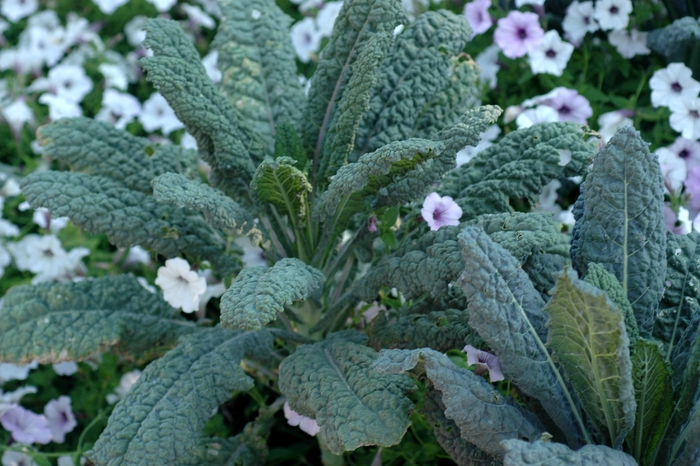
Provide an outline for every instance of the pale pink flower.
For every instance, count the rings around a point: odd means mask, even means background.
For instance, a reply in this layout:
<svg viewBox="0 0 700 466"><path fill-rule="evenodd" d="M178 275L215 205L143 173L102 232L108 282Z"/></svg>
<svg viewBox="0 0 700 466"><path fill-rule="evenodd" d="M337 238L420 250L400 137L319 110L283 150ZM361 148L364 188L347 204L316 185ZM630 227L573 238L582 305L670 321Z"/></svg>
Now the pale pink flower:
<svg viewBox="0 0 700 466"><path fill-rule="evenodd" d="M320 433L320 428L315 420L300 414L291 409L288 402L285 402L283 409L284 413L289 425L295 426L299 426L300 429L311 436L315 436L319 431Z"/></svg>
<svg viewBox="0 0 700 466"><path fill-rule="evenodd" d="M494 33L494 41L501 49L506 57L517 58L525 55L536 48L540 43L544 35L544 31L540 25L537 14L529 12L521 12L513 9L505 18L498 19L497 27Z"/></svg>
<svg viewBox="0 0 700 466"><path fill-rule="evenodd" d="M46 444L50 442L52 438L47 419L42 415L38 415L20 406L16 406L2 415L0 418L0 422L4 428L12 434L13 439L20 443L29 444L37 443Z"/></svg>
<svg viewBox="0 0 700 466"><path fill-rule="evenodd" d="M440 227L448 225L459 225L459 219L463 213L461 207L449 196L442 197L435 192L428 194L425 200L421 212L423 217L429 225L431 230L438 230Z"/></svg>
<svg viewBox="0 0 700 466"><path fill-rule="evenodd" d="M469 366L475 365L475 374L482 375L487 371L489 372L489 378L490 382L497 382L505 379L498 357L488 352L479 350L471 345L466 345L463 350L467 355L467 362Z"/></svg>
<svg viewBox="0 0 700 466"><path fill-rule="evenodd" d="M77 422L73 414L71 404L71 398L67 396L60 396L58 399L49 401L44 409L44 413L48 422L48 427L52 434L54 443L62 443L65 441L65 434L70 432L77 426Z"/></svg>
<svg viewBox="0 0 700 466"><path fill-rule="evenodd" d="M689 204L695 212L700 211L700 166L692 166L688 169L688 173L684 183L686 188L686 193L690 194Z"/></svg>
<svg viewBox="0 0 700 466"><path fill-rule="evenodd" d="M482 34L488 30L493 24L493 20L488 10L491 5L491 0L475 0L466 4L464 8L464 14L472 29L474 35Z"/></svg>
<svg viewBox="0 0 700 466"><path fill-rule="evenodd" d="M593 115L593 111L588 100L582 96L575 90L561 87L555 89L557 93L551 98L546 100L544 104L549 106L556 110L559 116L559 121L569 121L581 124L587 124L587 120Z"/></svg>
<svg viewBox="0 0 700 466"><path fill-rule="evenodd" d="M680 190L688 174L686 164L684 160L680 158L677 154L667 148L658 148L655 152L658 158L662 174L664 178L666 188L671 192L676 192Z"/></svg>
<svg viewBox="0 0 700 466"><path fill-rule="evenodd" d="M696 165L700 165L700 142L679 136L668 149L675 153L677 156L686 161L689 166Z"/></svg>

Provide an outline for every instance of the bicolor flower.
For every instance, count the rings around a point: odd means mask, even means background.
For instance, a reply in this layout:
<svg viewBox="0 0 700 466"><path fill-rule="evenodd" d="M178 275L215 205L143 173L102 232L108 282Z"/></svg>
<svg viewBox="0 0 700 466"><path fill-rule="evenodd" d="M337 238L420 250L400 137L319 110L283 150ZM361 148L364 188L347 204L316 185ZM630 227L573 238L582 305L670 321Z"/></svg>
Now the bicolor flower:
<svg viewBox="0 0 700 466"><path fill-rule="evenodd" d="M475 365L475 374L480 375L484 375L488 370L490 383L497 382L505 379L498 357L488 352L479 350L471 345L466 345L463 350L467 355L467 362L469 366Z"/></svg>
<svg viewBox="0 0 700 466"><path fill-rule="evenodd" d="M463 212L460 206L449 196L440 197L438 193L432 192L425 199L421 213L423 217L429 225L432 230L437 230L441 227L447 225L459 225L459 220Z"/></svg>
<svg viewBox="0 0 700 466"><path fill-rule="evenodd" d="M517 58L525 55L536 48L542 40L544 32L539 23L539 19L536 13L513 10L504 18L499 19L497 23L497 27L494 33L494 41L501 49L506 57L513 58Z"/></svg>

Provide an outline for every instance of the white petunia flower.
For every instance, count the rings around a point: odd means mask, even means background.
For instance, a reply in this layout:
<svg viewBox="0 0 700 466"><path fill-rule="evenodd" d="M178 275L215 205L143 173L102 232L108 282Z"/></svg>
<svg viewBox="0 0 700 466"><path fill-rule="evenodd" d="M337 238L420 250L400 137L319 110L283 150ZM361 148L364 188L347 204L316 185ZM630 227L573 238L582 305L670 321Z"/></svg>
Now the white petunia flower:
<svg viewBox="0 0 700 466"><path fill-rule="evenodd" d="M98 6L102 13L109 15L113 14L118 8L128 3L130 0L92 0Z"/></svg>
<svg viewBox="0 0 700 466"><path fill-rule="evenodd" d="M0 13L6 18L13 23L34 13L37 9L39 5L38 0L2 0L0 3Z"/></svg>
<svg viewBox="0 0 700 466"><path fill-rule="evenodd" d="M40 207L35 210L33 217L33 221L39 226L44 229L48 229L52 232L57 232L63 229L67 225L69 221L69 217L52 217L48 209L46 208Z"/></svg>
<svg viewBox="0 0 700 466"><path fill-rule="evenodd" d="M210 29L214 29L216 25L215 21L211 16L207 14L200 8L196 6L190 5L185 3L180 6L186 13L188 17L188 23L193 26L197 27L204 27Z"/></svg>
<svg viewBox="0 0 700 466"><path fill-rule="evenodd" d="M180 257L166 260L165 266L158 269L157 276L155 282L163 291L164 299L172 306L176 308L181 308L183 312L190 313L198 309L200 296L206 291L206 281L203 277L199 277L195 271L191 271L188 262Z"/></svg>
<svg viewBox="0 0 700 466"><path fill-rule="evenodd" d="M330 37L336 19L343 5L343 1L333 1L325 3L316 16L316 21L319 32L323 37Z"/></svg>
<svg viewBox="0 0 700 466"><path fill-rule="evenodd" d="M33 461L31 456L25 454L17 451L5 450L2 456L1 462L3 466L38 466L38 464Z"/></svg>
<svg viewBox="0 0 700 466"><path fill-rule="evenodd" d="M569 60L574 49L574 46L562 40L556 30L550 30L544 35L540 44L534 49L528 53L528 59L533 74L545 73L557 76L561 76Z"/></svg>
<svg viewBox="0 0 700 466"><path fill-rule="evenodd" d="M134 47L138 47L144 41L146 37L146 33L143 27L145 23L146 17L141 15L137 15L127 23L124 27L124 32L126 36L127 40L130 45Z"/></svg>
<svg viewBox="0 0 700 466"><path fill-rule="evenodd" d="M60 396L59 398L48 402L44 409L44 414L48 422L48 427L51 432L54 442L62 444L65 440L65 434L70 432L77 426L77 422L73 414L71 404L71 398L67 396Z"/></svg>
<svg viewBox="0 0 700 466"><path fill-rule="evenodd" d="M310 61L312 54L316 53L319 49L322 36L313 18L307 17L293 25L290 32L292 43L299 59L304 63L308 63Z"/></svg>
<svg viewBox="0 0 700 466"><path fill-rule="evenodd" d="M686 162L674 152L667 148L658 148L655 152L658 158L666 189L670 192L679 192L688 175L688 172Z"/></svg>
<svg viewBox="0 0 700 466"><path fill-rule="evenodd" d="M64 55L66 50L66 46L64 42L64 31L62 27L53 28L49 28L39 25L27 27L20 35L20 49L24 51L26 57L33 57L35 62L32 66L36 67L39 63L39 68L44 64L52 68Z"/></svg>
<svg viewBox="0 0 700 466"><path fill-rule="evenodd" d="M595 19L599 22L601 30L618 30L627 28L629 20L629 15L632 11L632 4L631 0L597 0L595 6Z"/></svg>
<svg viewBox="0 0 700 466"><path fill-rule="evenodd" d="M291 409L289 403L285 402L283 409L285 417L288 421L288 424L294 426L299 426L300 429L309 435L314 436L320 431L320 428L315 420L302 415Z"/></svg>
<svg viewBox="0 0 700 466"><path fill-rule="evenodd" d="M158 129L162 130L163 134L167 135L173 131L184 128L184 124L179 120L166 100L160 93L156 92L151 95L143 104L142 112L139 114L138 118L146 131L151 132Z"/></svg>
<svg viewBox="0 0 700 466"><path fill-rule="evenodd" d="M95 117L96 120L108 122L114 124L117 129L125 129L127 124L133 121L141 111L141 105L136 97L127 93L121 93L112 89L106 89L103 94L102 107Z"/></svg>
<svg viewBox="0 0 700 466"><path fill-rule="evenodd" d="M675 102L684 101L695 98L700 91L700 83L692 78L692 71L682 63L670 63L667 67L656 71L654 73L649 81L649 85L651 89L651 100L654 107L664 106L669 107Z"/></svg>
<svg viewBox="0 0 700 466"><path fill-rule="evenodd" d="M616 49L621 56L628 59L638 55L645 55L650 54L650 50L646 45L647 37L648 33L644 32L640 32L636 29L632 29L631 31L621 30L617 30L611 31L608 35L608 40Z"/></svg>
<svg viewBox="0 0 700 466"><path fill-rule="evenodd" d="M56 374L62 376L69 376L75 374L78 370L78 366L76 362L72 361L66 361L60 363L52 364L52 367Z"/></svg>
<svg viewBox="0 0 700 466"><path fill-rule="evenodd" d="M23 98L19 98L9 105L2 107L1 111L3 117L10 127L15 135L18 136L23 128L24 124L32 122L34 119L34 115L32 110L26 103Z"/></svg>
<svg viewBox="0 0 700 466"><path fill-rule="evenodd" d="M494 144L491 142L497 138L501 131L500 127L495 124L488 127L486 131L480 134L480 141L476 147L471 146L467 146L456 154L456 161L457 167L469 162L473 158L480 152Z"/></svg>
<svg viewBox="0 0 700 466"><path fill-rule="evenodd" d="M594 6L592 1L587 1L583 2L573 1L567 8L566 14L562 24L565 37L578 46L588 32L594 32L600 28L594 18Z"/></svg>
<svg viewBox="0 0 700 466"><path fill-rule="evenodd" d="M49 118L54 121L65 118L79 117L83 115L82 108L76 103L59 96L47 93L41 95L38 100L39 103L49 106Z"/></svg>
<svg viewBox="0 0 700 466"><path fill-rule="evenodd" d="M28 89L31 91L47 91L70 102L76 103L80 103L83 99L93 88L93 82L86 74L84 68L80 66L59 64L53 67L48 74L48 78L38 78Z"/></svg>
<svg viewBox="0 0 700 466"><path fill-rule="evenodd" d="M491 89L495 88L497 84L497 74L500 69L499 56L500 49L497 44L492 44L479 54L476 56L475 61L481 69L481 72L479 78L481 82L488 82L490 90Z"/></svg>
<svg viewBox="0 0 700 466"><path fill-rule="evenodd" d="M597 121L599 126L598 133L603 137L604 142L608 142L620 128L633 125L633 121L629 117L632 113L627 110L619 110L606 113L600 115Z"/></svg>
<svg viewBox="0 0 700 466"><path fill-rule="evenodd" d="M267 266L267 261L265 257L263 249L259 247L254 247L248 237L242 236L234 240L234 243L240 247L243 251L242 262L243 260L244 267L248 267Z"/></svg>
<svg viewBox="0 0 700 466"><path fill-rule="evenodd" d="M546 105L539 105L535 108L527 109L518 115L516 119L516 124L519 129L527 128L537 124L549 122L555 122L559 121L559 113L554 109Z"/></svg>
<svg viewBox="0 0 700 466"><path fill-rule="evenodd" d="M24 380L28 377L29 371L35 369L39 366L37 361L32 361L31 363L24 365L20 366L10 363L0 363L0 385L6 381L15 380Z"/></svg>
<svg viewBox="0 0 700 466"><path fill-rule="evenodd" d="M129 82L127 74L121 66L107 63L103 63L99 65L98 69L105 79L105 86L114 88L122 91L126 91Z"/></svg>
<svg viewBox="0 0 700 466"><path fill-rule="evenodd" d="M700 139L700 98L695 98L678 101L673 102L670 106L671 114L669 121L670 125L674 130L679 132L685 138L695 140Z"/></svg>
<svg viewBox="0 0 700 466"><path fill-rule="evenodd" d="M120 380L120 384L116 387L113 393L106 396L107 403L113 404L125 396L126 394L141 376L141 371L137 369L126 373L122 376Z"/></svg>
<svg viewBox="0 0 700 466"><path fill-rule="evenodd" d="M169 11L177 2L177 0L147 0L147 1L155 6L158 11L162 13L163 12Z"/></svg>
<svg viewBox="0 0 700 466"><path fill-rule="evenodd" d="M222 77L222 74L218 67L217 63L218 59L218 50L211 50L206 56L202 58L202 63L209 78L215 83L221 81Z"/></svg>

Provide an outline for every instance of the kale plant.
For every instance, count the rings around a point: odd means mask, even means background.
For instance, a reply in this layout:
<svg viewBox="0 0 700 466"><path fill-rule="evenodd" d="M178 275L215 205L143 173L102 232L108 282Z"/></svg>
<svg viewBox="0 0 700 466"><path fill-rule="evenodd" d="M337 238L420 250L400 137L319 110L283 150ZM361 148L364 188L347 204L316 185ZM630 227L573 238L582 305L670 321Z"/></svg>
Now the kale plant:
<svg viewBox="0 0 700 466"><path fill-rule="evenodd" d="M335 454L370 445L395 446L409 427L417 378L426 389L421 411L433 427L437 440L458 464L635 464L697 464L700 456L700 372L698 234L666 237L662 212L663 186L658 163L633 129L623 129L596 155L596 139L575 123L549 123L513 132L456 170L456 151L479 142L479 136L500 114L499 107L478 106L475 63L461 52L471 35L465 19L444 11L426 13L409 25L399 0L345 0L306 97L297 77L288 31L290 22L271 0L222 1L223 19L215 40L223 79L218 87L208 79L195 48L175 21L148 20L146 45L155 52L141 61L145 72L198 141L199 154L212 168L207 183L197 174L197 152L150 142L91 119L65 119L38 130L47 154L72 170L34 173L23 181L23 192L33 207L46 207L90 232L102 232L118 247L142 246L166 257L181 255L209 263L218 275L233 282L221 299L220 323L191 322L129 275L96 278L76 283L16 287L7 294L0 320L0 360L14 363L78 361L107 350L150 362L136 384L116 406L104 432L86 456L97 465L196 464L261 464L274 413L286 398L293 410L318 421L321 447ZM253 388L255 376L283 394L233 439L213 439L199 435L214 410L234 393ZM561 233L549 214L516 211L511 205L534 204L546 183L585 174L593 161L574 211L577 221L572 236ZM466 344L488 348L497 354L512 388L506 394L442 354ZM429 231L417 218L416 204L437 184L439 193L453 197L463 210L462 224ZM393 286L409 300L358 331L347 323L360 299L370 302ZM232 240L242 234L264 247L269 266L244 268Z"/></svg>

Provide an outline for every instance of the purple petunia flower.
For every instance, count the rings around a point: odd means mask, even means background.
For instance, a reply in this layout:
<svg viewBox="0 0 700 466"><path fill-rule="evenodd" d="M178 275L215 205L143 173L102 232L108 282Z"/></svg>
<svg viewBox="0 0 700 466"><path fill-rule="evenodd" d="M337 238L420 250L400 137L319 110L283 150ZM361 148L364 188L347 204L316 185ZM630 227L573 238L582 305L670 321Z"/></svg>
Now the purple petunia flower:
<svg viewBox="0 0 700 466"><path fill-rule="evenodd" d="M4 428L12 434L13 439L20 443L29 444L35 443L46 444L50 442L52 438L47 419L42 415L38 415L18 405L5 413L0 418L0 422Z"/></svg>
<svg viewBox="0 0 700 466"><path fill-rule="evenodd" d="M65 441L65 434L70 432L78 425L72 411L70 396L60 396L57 400L52 400L45 406L44 411L46 418L48 421L48 426L52 434L54 443L62 443Z"/></svg>
<svg viewBox="0 0 700 466"><path fill-rule="evenodd" d="M481 34L487 31L493 24L493 20L488 11L488 9L491 5L491 0L475 0L466 4L464 8L464 14L470 25L473 31L473 35Z"/></svg>
<svg viewBox="0 0 700 466"><path fill-rule="evenodd" d="M479 350L471 345L467 345L463 350L467 355L467 362L469 366L476 365L475 370L475 375L483 375L488 369L490 382L497 382L505 379L497 356L487 352Z"/></svg>
<svg viewBox="0 0 700 466"><path fill-rule="evenodd" d="M441 227L447 225L459 225L459 219L463 213L461 207L449 196L442 197L438 194L434 192L428 195L424 201L421 213L423 217L429 225L432 230L437 230Z"/></svg>
<svg viewBox="0 0 700 466"><path fill-rule="evenodd" d="M555 109L559 115L559 121L569 121L581 124L587 124L587 119L594 115L589 102L586 98L578 94L576 90L559 87L553 97L543 103Z"/></svg>
<svg viewBox="0 0 700 466"><path fill-rule="evenodd" d="M513 9L505 18L498 19L497 27L494 33L494 41L501 49L506 57L513 58L517 58L525 55L536 48L542 41L544 34L542 27L540 26L537 14L529 12L521 12Z"/></svg>

